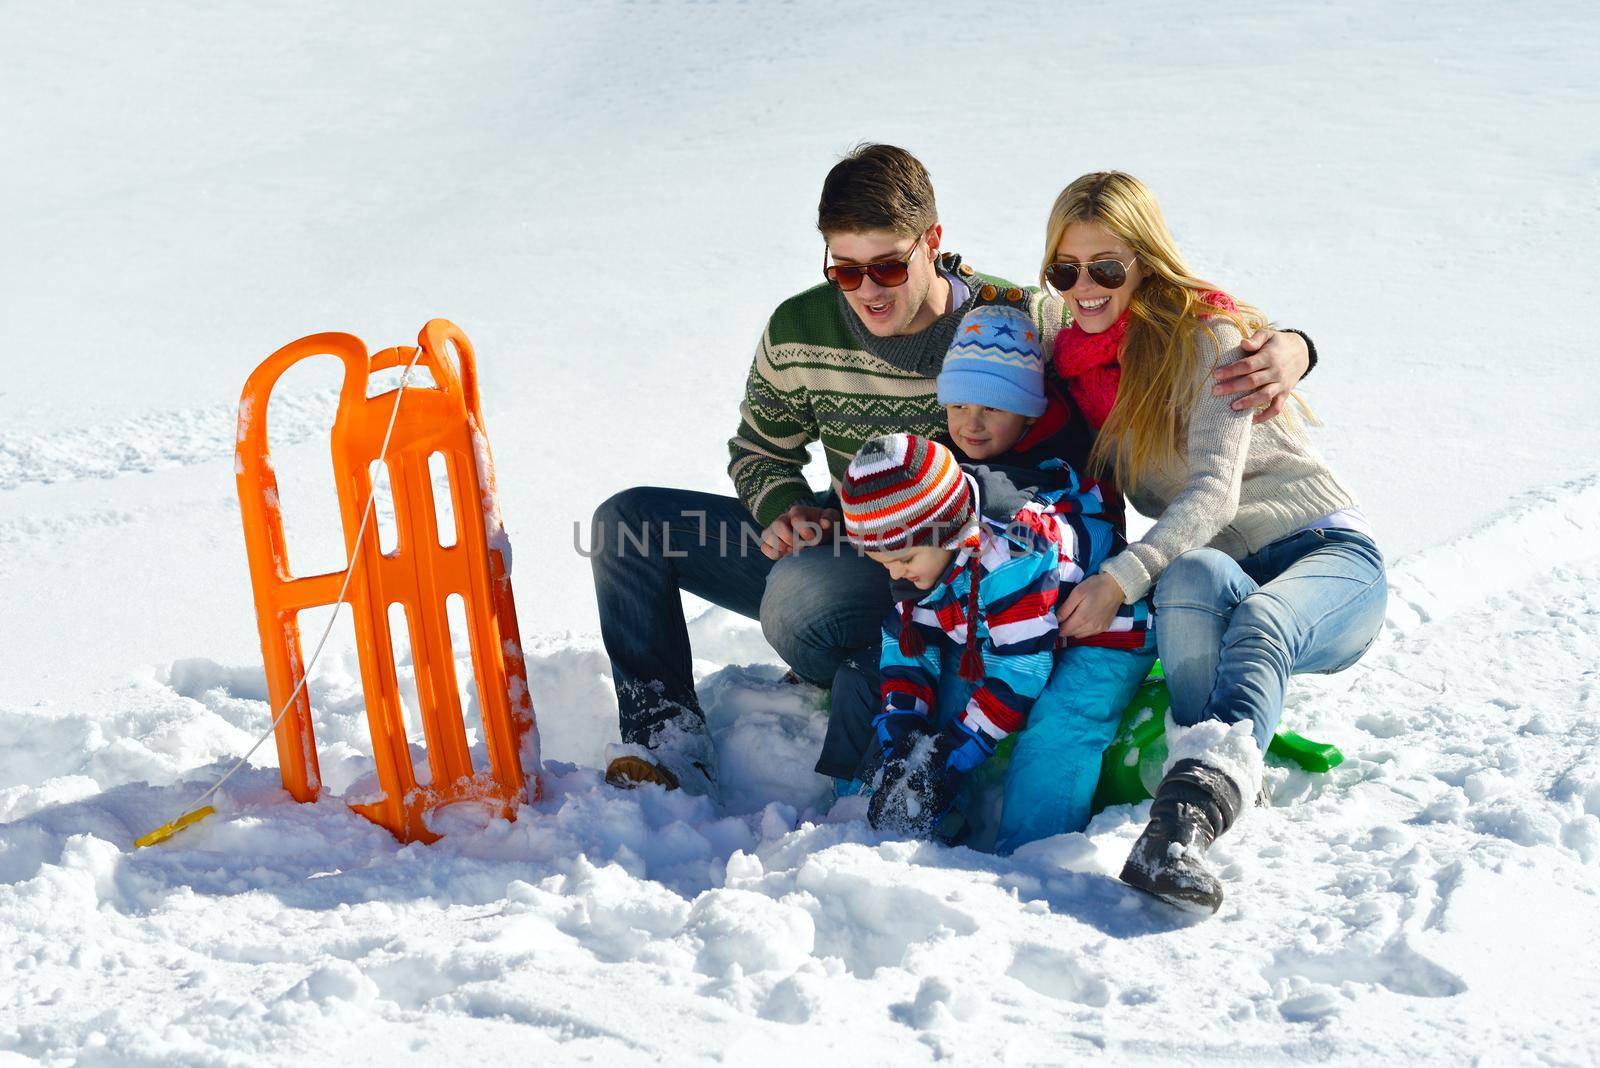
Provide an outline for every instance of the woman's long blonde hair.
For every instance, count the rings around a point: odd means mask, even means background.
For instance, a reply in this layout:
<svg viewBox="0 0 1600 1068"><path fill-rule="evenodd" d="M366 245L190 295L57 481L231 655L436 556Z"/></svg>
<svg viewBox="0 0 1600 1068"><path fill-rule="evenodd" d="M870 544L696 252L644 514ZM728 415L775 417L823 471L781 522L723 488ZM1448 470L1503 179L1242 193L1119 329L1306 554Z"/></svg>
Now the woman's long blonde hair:
<svg viewBox="0 0 1600 1068"><path fill-rule="evenodd" d="M1219 320L1231 321L1247 337L1267 321L1259 310L1240 303L1235 311L1219 309L1202 298L1220 288L1194 275L1177 249L1154 195L1139 179L1120 171L1087 173L1067 186L1055 201L1049 218L1040 282L1048 286L1045 274L1070 223L1098 222L1132 249L1147 275L1133 294L1128 310L1129 322L1120 353L1121 376L1117 399L1098 435L1090 457L1091 468L1102 473L1109 470L1123 487L1132 487L1162 464L1180 458L1179 444L1194 397L1195 384L1201 373L1195 335Z"/></svg>

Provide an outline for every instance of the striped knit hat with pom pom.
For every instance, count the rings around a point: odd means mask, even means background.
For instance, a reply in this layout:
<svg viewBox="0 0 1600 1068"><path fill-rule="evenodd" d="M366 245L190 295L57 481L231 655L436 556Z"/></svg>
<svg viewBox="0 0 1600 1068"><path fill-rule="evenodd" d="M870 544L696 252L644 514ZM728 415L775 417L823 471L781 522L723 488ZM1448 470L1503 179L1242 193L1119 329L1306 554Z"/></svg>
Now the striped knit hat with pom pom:
<svg viewBox="0 0 1600 1068"><path fill-rule="evenodd" d="M839 495L848 539L863 550L886 552L931 545L953 550L965 545L977 546L978 532L975 493L950 450L934 441L909 434L894 434L871 439L862 446L848 467ZM981 567L974 566L970 579L967 608L967 643L960 662L960 677L974 683L984 679L984 667L976 642ZM904 654L918 657L926 647L914 621L914 599L901 602L898 645Z"/></svg>
<svg viewBox="0 0 1600 1068"><path fill-rule="evenodd" d="M936 442L910 434L892 434L868 440L851 461L841 485L840 495L847 536L852 543L867 551L893 552L916 546L937 545L943 548L957 548L975 526L974 493L951 451Z"/></svg>

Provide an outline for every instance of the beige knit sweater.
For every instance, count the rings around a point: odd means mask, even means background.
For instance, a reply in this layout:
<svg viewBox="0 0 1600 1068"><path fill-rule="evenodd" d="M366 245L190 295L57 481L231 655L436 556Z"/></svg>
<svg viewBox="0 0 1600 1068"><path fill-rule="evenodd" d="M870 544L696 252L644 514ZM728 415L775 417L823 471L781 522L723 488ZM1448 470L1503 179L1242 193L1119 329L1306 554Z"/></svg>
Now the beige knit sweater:
<svg viewBox="0 0 1600 1068"><path fill-rule="evenodd" d="M1300 422L1280 416L1258 426L1251 425L1254 412L1231 410L1237 395L1219 397L1211 395L1211 370L1244 356L1241 333L1226 319L1216 319L1197 333L1198 374L1181 457L1144 477L1126 495L1141 514L1160 517L1141 539L1104 563L1101 570L1115 578L1130 603L1145 595L1178 554L1209 545L1238 560L1330 513L1357 506L1354 498L1311 445Z"/></svg>

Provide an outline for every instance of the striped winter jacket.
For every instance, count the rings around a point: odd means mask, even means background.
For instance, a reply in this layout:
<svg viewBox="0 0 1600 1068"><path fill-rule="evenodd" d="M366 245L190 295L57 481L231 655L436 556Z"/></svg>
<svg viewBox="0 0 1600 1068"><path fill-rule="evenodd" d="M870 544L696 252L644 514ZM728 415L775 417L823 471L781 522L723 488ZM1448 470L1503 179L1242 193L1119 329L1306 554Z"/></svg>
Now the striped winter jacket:
<svg viewBox="0 0 1600 1068"><path fill-rule="evenodd" d="M984 679L969 698L960 723L994 742L1023 727L1052 670L1059 629L1055 609L1074 587L1126 542L1106 518L1099 487L1082 483L1070 468L1061 463L1052 473L1059 488L1018 490L1009 473L974 465L963 466L981 503L979 547L961 549L940 581L914 604L911 618L924 640L924 652L913 657L900 650L901 609L892 609L884 619L880 665L883 711L915 711L931 719L939 686L943 651L965 649L969 625L977 627L977 648L983 660ZM1147 598L1121 608L1110 630L1072 643L1133 650L1144 647L1151 618ZM981 569L976 620L968 620L967 609L974 568Z"/></svg>

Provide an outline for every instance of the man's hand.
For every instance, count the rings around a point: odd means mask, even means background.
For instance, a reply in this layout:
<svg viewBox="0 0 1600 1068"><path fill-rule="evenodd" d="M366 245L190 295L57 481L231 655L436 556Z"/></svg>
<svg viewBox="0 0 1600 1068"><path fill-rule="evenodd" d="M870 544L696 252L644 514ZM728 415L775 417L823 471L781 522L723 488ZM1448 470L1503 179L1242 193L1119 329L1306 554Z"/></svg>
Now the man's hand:
<svg viewBox="0 0 1600 1068"><path fill-rule="evenodd" d="M1103 632L1109 628L1125 598L1125 592L1113 577L1103 572L1089 577L1075 587L1057 610L1061 638L1084 638Z"/></svg>
<svg viewBox="0 0 1600 1068"><path fill-rule="evenodd" d="M1220 367L1214 373L1213 396L1224 396L1237 393L1246 393L1231 404L1235 411L1258 408L1252 422L1259 424L1279 414L1287 402L1290 392L1309 369L1309 351L1303 338L1291 332L1262 328L1240 344L1249 355Z"/></svg>
<svg viewBox="0 0 1600 1068"><path fill-rule="evenodd" d="M803 548L817 545L844 521L839 510L796 504L766 528L762 535L761 550L771 560L778 560Z"/></svg>

